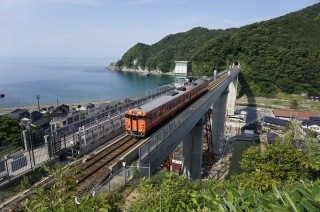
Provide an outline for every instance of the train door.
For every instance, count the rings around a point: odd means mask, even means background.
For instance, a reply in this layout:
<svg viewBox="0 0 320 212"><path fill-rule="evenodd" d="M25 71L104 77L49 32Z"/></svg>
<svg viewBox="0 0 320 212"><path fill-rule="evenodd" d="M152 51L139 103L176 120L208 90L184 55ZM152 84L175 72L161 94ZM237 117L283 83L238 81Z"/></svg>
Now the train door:
<svg viewBox="0 0 320 212"><path fill-rule="evenodd" d="M131 131L133 132L137 132L138 130L138 123L137 114L134 112L132 112L131 119Z"/></svg>
<svg viewBox="0 0 320 212"><path fill-rule="evenodd" d="M138 128L138 133L142 135L144 135L146 132L146 117L144 116L137 116Z"/></svg>

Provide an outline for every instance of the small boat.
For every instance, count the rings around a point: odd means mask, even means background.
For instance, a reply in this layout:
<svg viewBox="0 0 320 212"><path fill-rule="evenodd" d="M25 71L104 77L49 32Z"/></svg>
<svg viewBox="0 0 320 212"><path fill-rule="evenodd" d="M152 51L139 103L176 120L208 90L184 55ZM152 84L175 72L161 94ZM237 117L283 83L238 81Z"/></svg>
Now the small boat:
<svg viewBox="0 0 320 212"><path fill-rule="evenodd" d="M0 98L6 97L5 96L5 94L0 94Z"/></svg>

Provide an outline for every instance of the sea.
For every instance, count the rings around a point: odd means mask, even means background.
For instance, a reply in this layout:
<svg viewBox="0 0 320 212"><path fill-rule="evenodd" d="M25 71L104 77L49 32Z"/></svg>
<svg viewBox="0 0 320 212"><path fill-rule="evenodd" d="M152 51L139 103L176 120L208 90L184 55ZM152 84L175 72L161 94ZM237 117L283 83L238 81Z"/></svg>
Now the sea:
<svg viewBox="0 0 320 212"><path fill-rule="evenodd" d="M0 93L5 94L5 98L0 98L0 108L33 105L37 105L38 99L40 104L51 104L71 102L85 102L105 100L109 101L131 97L139 94L145 91L158 87L165 84L169 84L174 82L173 76L161 75L154 75L144 76L139 73L111 71L107 67L110 63L117 60L117 58L107 57L38 57L2 57L0 60Z"/></svg>

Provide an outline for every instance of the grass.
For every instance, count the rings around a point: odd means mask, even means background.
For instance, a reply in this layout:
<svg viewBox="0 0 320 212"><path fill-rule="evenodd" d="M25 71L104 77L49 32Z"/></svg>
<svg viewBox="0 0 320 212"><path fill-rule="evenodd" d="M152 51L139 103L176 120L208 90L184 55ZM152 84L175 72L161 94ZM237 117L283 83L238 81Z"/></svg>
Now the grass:
<svg viewBox="0 0 320 212"><path fill-rule="evenodd" d="M236 100L236 104L238 105L242 105L244 106L249 104L251 105L255 104L256 107L273 108L285 108L289 109L290 108L290 104L292 100L297 100L298 104L298 110L305 111L311 111L318 112L319 114L320 108L320 102L306 101L303 96L299 95L292 95L280 93L278 93L275 98L255 97L251 97L250 99L250 103L249 102L247 98L241 98Z"/></svg>

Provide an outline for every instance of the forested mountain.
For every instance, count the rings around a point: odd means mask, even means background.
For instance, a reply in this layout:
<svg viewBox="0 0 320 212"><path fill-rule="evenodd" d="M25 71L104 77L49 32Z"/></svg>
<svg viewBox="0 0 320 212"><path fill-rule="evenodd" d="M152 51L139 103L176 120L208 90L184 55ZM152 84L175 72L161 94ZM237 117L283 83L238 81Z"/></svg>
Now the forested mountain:
<svg viewBox="0 0 320 212"><path fill-rule="evenodd" d="M120 61L118 61L118 66L125 66L129 68L139 68L150 70L154 70L158 69L164 72L168 72L173 70L175 65L174 60L185 60L190 59L198 48L204 45L207 41L213 37L220 35L225 34L233 30L209 30L205 28L198 27L186 32L167 36L158 42L152 45L148 45L141 43L137 44L131 48L125 53Z"/></svg>
<svg viewBox="0 0 320 212"><path fill-rule="evenodd" d="M118 61L117 66L122 67L135 68L139 67L146 70L153 70L157 69L166 72L173 70L175 60L189 60L192 62L194 75L211 75L214 69L223 70L235 60L239 61L242 65L240 83L244 89L256 95L263 96L272 96L278 92L295 93L307 92L320 94L320 4L319 3L299 11L291 13L281 17L266 21L245 26L237 29L217 30L210 30L203 28L195 28L186 32L167 36L158 42L152 45L148 45L139 43L130 49L123 55L122 59Z"/></svg>

